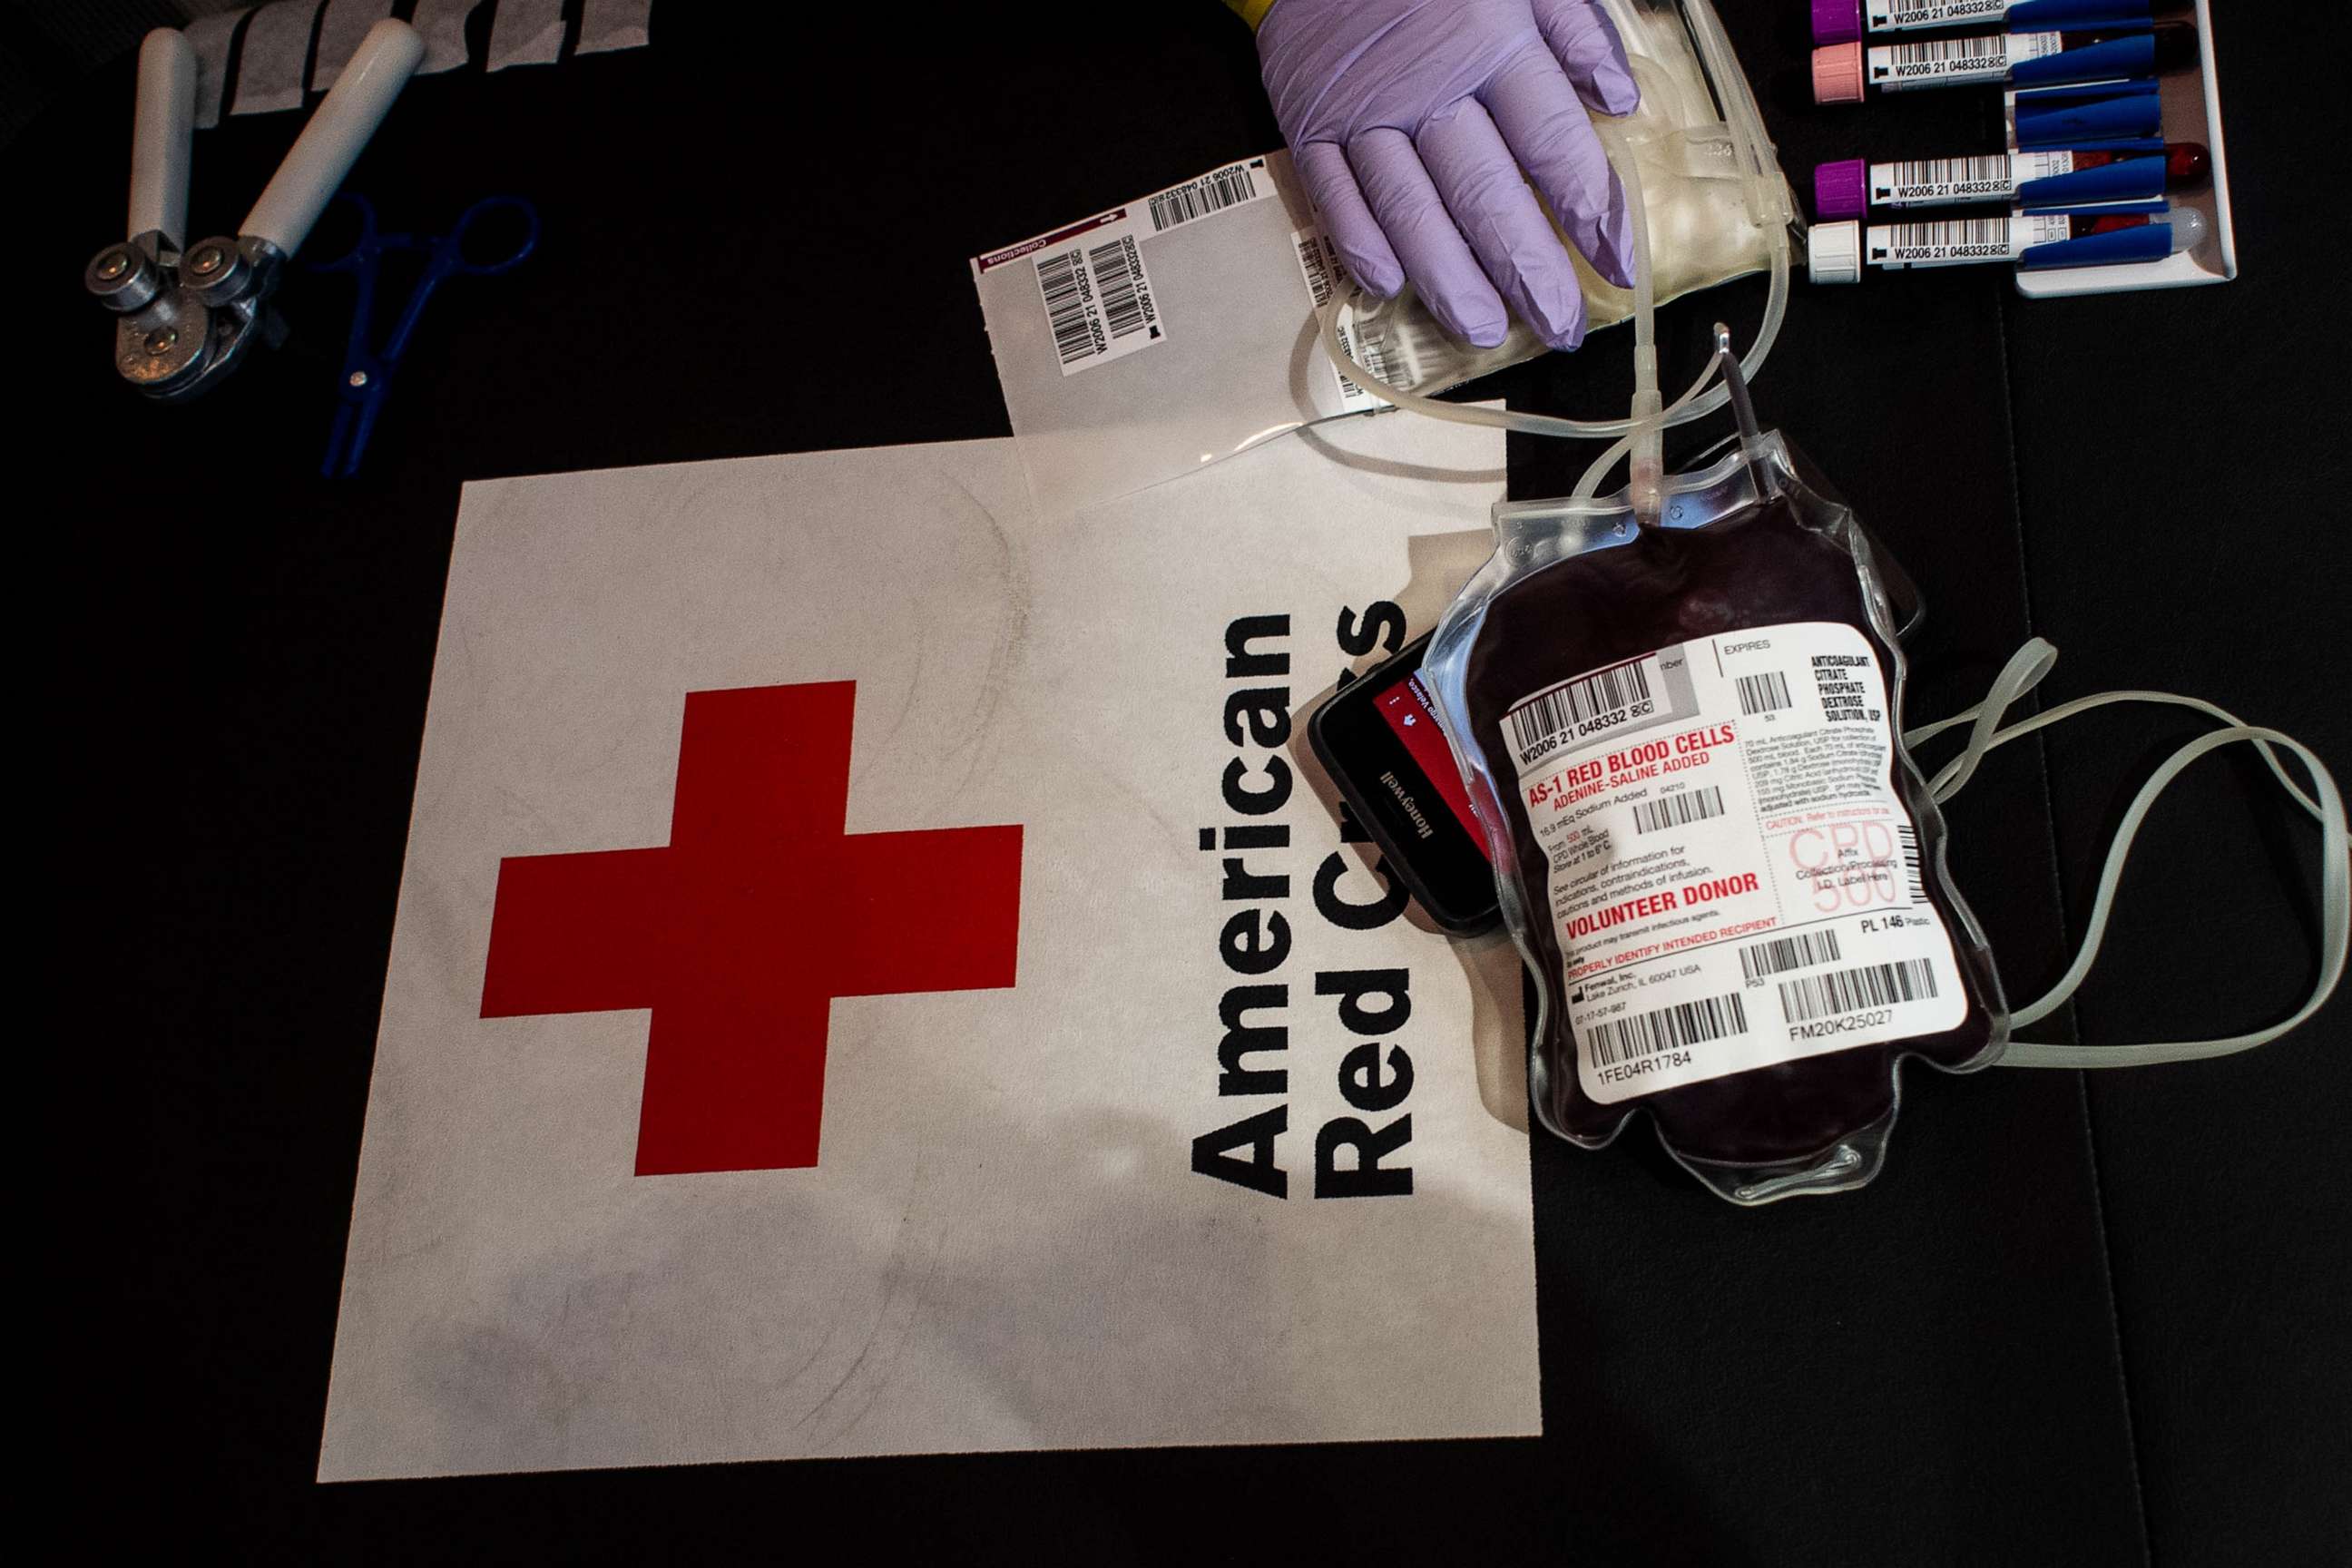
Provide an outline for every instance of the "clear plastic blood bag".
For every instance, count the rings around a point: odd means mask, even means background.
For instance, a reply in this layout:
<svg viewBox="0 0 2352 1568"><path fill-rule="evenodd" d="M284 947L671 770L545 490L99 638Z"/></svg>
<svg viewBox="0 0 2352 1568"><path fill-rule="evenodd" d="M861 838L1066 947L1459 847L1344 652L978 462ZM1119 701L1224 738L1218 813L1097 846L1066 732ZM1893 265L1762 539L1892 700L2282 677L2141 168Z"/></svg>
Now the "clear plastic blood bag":
<svg viewBox="0 0 2352 1568"><path fill-rule="evenodd" d="M1577 500L1499 507L1497 552L1440 622L1425 669L1501 875L1504 907L1541 997L1529 1070L1537 1113L1556 1133L1591 1148L1610 1142L1636 1112L1647 1113L1667 1150L1717 1191L1741 1204L1859 1185L1877 1170L1898 1105L1897 1064L1909 1056L1959 1072L1994 1062L2007 1040L2006 1005L1984 939L1944 869L1944 820L1899 739L1905 662L1873 546L1850 511L1810 483L1778 436L1754 437L1713 469L1671 480L1664 525L1641 524L1622 501Z"/></svg>

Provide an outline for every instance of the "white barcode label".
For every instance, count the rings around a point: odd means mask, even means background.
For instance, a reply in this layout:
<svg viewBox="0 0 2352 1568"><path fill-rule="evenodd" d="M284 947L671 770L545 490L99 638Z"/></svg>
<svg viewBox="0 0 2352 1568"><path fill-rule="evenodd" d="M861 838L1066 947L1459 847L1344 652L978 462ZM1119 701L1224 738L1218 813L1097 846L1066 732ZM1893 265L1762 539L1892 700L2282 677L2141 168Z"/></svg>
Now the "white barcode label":
<svg viewBox="0 0 2352 1568"><path fill-rule="evenodd" d="M1612 1068L1659 1052L1710 1042L1746 1033L1748 1026L1744 1001L1738 994L1733 993L1592 1025L1585 1033L1585 1044L1595 1068Z"/></svg>
<svg viewBox="0 0 2352 1568"><path fill-rule="evenodd" d="M1835 931L1827 929L1765 942L1740 951L1739 960L1743 979L1753 985L1771 975L1839 960L1843 957Z"/></svg>
<svg viewBox="0 0 2352 1568"><path fill-rule="evenodd" d="M1353 280L1335 247L1318 228L1310 227L1292 231L1292 245L1312 304L1318 312L1337 294L1344 295L1353 289ZM1328 363L1318 351L1313 357L1324 362L1338 393L1338 412L1358 412L1382 409L1390 405ZM1349 321L1343 316L1338 329L1343 351L1385 380L1397 384L1376 342L1368 359L1366 347L1357 342Z"/></svg>
<svg viewBox="0 0 2352 1568"><path fill-rule="evenodd" d="M1226 167L1149 197L1146 205L1149 221L1155 235L1184 223L1254 200L1269 192L1261 191L1265 168L1263 158Z"/></svg>
<svg viewBox="0 0 2352 1568"><path fill-rule="evenodd" d="M1637 833L1646 834L1685 826L1722 816L1725 809L1720 787L1711 787L1669 795L1654 801L1637 804L1632 810Z"/></svg>
<svg viewBox="0 0 2352 1568"><path fill-rule="evenodd" d="M1700 637L1549 684L1507 709L1483 745L1519 760L1517 797L1544 868L1543 893L1526 918L1548 924L1559 956L1563 1006L1579 1042L1578 1088L1601 1104L1846 1048L1955 1028L1969 1005L1951 933L1931 893L1921 840L1900 792L1887 655L1857 626L1805 621ZM1853 997L1885 1005L1841 1009Z"/></svg>
<svg viewBox="0 0 2352 1568"><path fill-rule="evenodd" d="M2060 33L1997 33L1872 47L1866 53L1869 83L1888 90L2004 80L2014 65L2057 52L2063 46Z"/></svg>
<svg viewBox="0 0 2352 1568"><path fill-rule="evenodd" d="M2066 152L2030 152L1969 158L1922 160L1874 164L1870 170L1870 201L1874 205L1922 206L2009 200L2031 182L2069 174L2074 168L2074 154Z"/></svg>
<svg viewBox="0 0 2352 1568"><path fill-rule="evenodd" d="M1616 729L1655 711L1652 680L1655 657L1632 661L1580 677L1523 701L1507 715L1522 768L1533 765L1550 751L1570 741Z"/></svg>
<svg viewBox="0 0 2352 1568"><path fill-rule="evenodd" d="M1804 1024L1836 1016L1891 1007L1939 995L1933 966L1923 959L1861 967L1781 982L1778 988L1784 1014L1791 1024Z"/></svg>
<svg viewBox="0 0 2352 1568"><path fill-rule="evenodd" d="M1889 268L1921 268L2015 260L2033 246L2069 238L2072 220L2063 214L2013 214L2003 216L1934 220L1872 226L1867 229L1864 254L1870 264Z"/></svg>
<svg viewBox="0 0 2352 1568"><path fill-rule="evenodd" d="M1097 279L1108 333L1113 342L1150 326L1156 316L1142 273L1139 253L1132 237L1123 237L1088 249L1088 262Z"/></svg>
<svg viewBox="0 0 2352 1568"><path fill-rule="evenodd" d="M1292 240L1313 305L1319 310L1338 289L1348 287L1350 283L1342 259L1318 229L1293 230Z"/></svg>
<svg viewBox="0 0 2352 1568"><path fill-rule="evenodd" d="M1036 271L1053 353L1063 377L1091 370L1165 341L1171 333L1145 261L1150 243L1203 221L1275 197L1277 188L1265 157L1239 162L1068 226L973 258L975 274L983 279L994 269L1031 261ZM1182 241L1167 242L1181 251Z"/></svg>
<svg viewBox="0 0 2352 1568"><path fill-rule="evenodd" d="M2012 0L1867 0L1866 23L1870 31L1894 31L1999 20L2006 12Z"/></svg>
<svg viewBox="0 0 2352 1568"><path fill-rule="evenodd" d="M1103 363L1161 340L1164 332L1139 247L1132 233L1099 231L1083 240L1037 257L1035 269L1054 352L1065 376Z"/></svg>
<svg viewBox="0 0 2352 1568"><path fill-rule="evenodd" d="M1792 708L1793 700L1785 674L1779 672L1765 672L1736 679L1735 685L1740 713L1748 716Z"/></svg>

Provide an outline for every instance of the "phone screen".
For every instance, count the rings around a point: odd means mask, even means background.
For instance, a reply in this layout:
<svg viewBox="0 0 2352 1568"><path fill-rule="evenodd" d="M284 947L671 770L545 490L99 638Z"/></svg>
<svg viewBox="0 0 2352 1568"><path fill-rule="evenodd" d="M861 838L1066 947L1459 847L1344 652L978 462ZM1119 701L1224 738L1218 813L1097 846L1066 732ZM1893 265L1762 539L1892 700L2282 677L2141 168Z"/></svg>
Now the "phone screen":
<svg viewBox="0 0 2352 1568"><path fill-rule="evenodd" d="M1424 636L1343 689L1317 710L1308 726L1308 741L1363 829L1378 846L1393 872L1437 925L1461 934L1492 927L1499 914L1486 847L1447 741L1416 678L1428 640Z"/></svg>

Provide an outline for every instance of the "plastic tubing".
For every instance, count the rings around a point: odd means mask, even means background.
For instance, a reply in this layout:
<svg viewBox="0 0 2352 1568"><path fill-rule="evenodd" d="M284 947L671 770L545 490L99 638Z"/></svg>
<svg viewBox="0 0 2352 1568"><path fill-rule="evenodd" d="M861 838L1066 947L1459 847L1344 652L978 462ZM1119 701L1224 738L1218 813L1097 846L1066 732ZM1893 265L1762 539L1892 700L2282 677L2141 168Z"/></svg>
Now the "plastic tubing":
<svg viewBox="0 0 2352 1568"><path fill-rule="evenodd" d="M1729 390L1716 381L1714 357L1685 392L1654 414L1641 407L1643 354L1648 353L1650 395L1655 398L1654 308L1648 257L1646 211L1641 205L1639 174L1622 138L1604 132L1604 141L1633 210L1636 271L1636 405L1623 419L1586 420L1454 404L1394 387L1354 361L1339 339L1339 298L1324 306L1322 341L1325 355L1355 384L1395 406L1454 422L1564 438L1598 439L1643 434L1644 443L1654 443L1664 431L1726 407ZM1790 258L1785 201L1769 194L1769 184L1778 178L1777 166L1767 153L1760 117L1715 15L1705 0L1685 0L1685 16L1724 109L1726 123L1740 153L1750 215L1766 231L1770 250L1769 288L1762 323L1739 368L1749 381L1759 374L1784 321L1790 287ZM1580 484L1578 495L1590 495L1609 467L1635 446L1631 438L1612 445Z"/></svg>

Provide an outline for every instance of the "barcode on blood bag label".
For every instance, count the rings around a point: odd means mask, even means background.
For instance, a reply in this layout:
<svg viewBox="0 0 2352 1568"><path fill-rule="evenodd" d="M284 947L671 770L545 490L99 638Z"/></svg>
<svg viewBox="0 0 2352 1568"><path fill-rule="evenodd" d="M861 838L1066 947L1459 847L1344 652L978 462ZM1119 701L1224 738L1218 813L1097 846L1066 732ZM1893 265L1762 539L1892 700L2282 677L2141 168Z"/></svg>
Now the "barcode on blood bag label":
<svg viewBox="0 0 2352 1568"><path fill-rule="evenodd" d="M1632 813L1637 833L1647 834L1721 816L1725 810L1721 787L1710 787L1665 796L1658 800L1636 805Z"/></svg>
<svg viewBox="0 0 2352 1568"><path fill-rule="evenodd" d="M1149 197L1146 205L1152 233L1157 235L1177 226L1270 195L1270 182L1264 180L1265 160L1257 159L1233 164Z"/></svg>
<svg viewBox="0 0 2352 1568"><path fill-rule="evenodd" d="M1933 965L1924 959L1861 967L1781 982L1778 987L1784 1014L1790 1024L1804 1024L1828 1017L1934 998L1939 994Z"/></svg>
<svg viewBox="0 0 2352 1568"><path fill-rule="evenodd" d="M1595 733L1654 711L1656 656L1653 655L1574 679L1520 703L1507 714L1514 744L1524 768L1561 739Z"/></svg>
<svg viewBox="0 0 2352 1568"><path fill-rule="evenodd" d="M1614 1067L1667 1049L1697 1045L1745 1034L1749 1026L1743 999L1738 992L1586 1026L1582 1035L1592 1063L1597 1068Z"/></svg>
<svg viewBox="0 0 2352 1568"><path fill-rule="evenodd" d="M1838 961L1843 957L1836 931L1825 929L1771 940L1740 950L1739 960L1743 979L1756 984L1770 975Z"/></svg>
<svg viewBox="0 0 2352 1568"><path fill-rule="evenodd" d="M1055 354L1065 376L1101 364L1160 341L1165 335L1140 250L1132 234L1118 233L1106 239L1098 236L1036 257L1035 269Z"/></svg>
<svg viewBox="0 0 2352 1568"><path fill-rule="evenodd" d="M1785 674L1779 672L1765 672L1753 675L1738 677L1735 683L1740 712L1745 716L1793 708L1793 700Z"/></svg>

